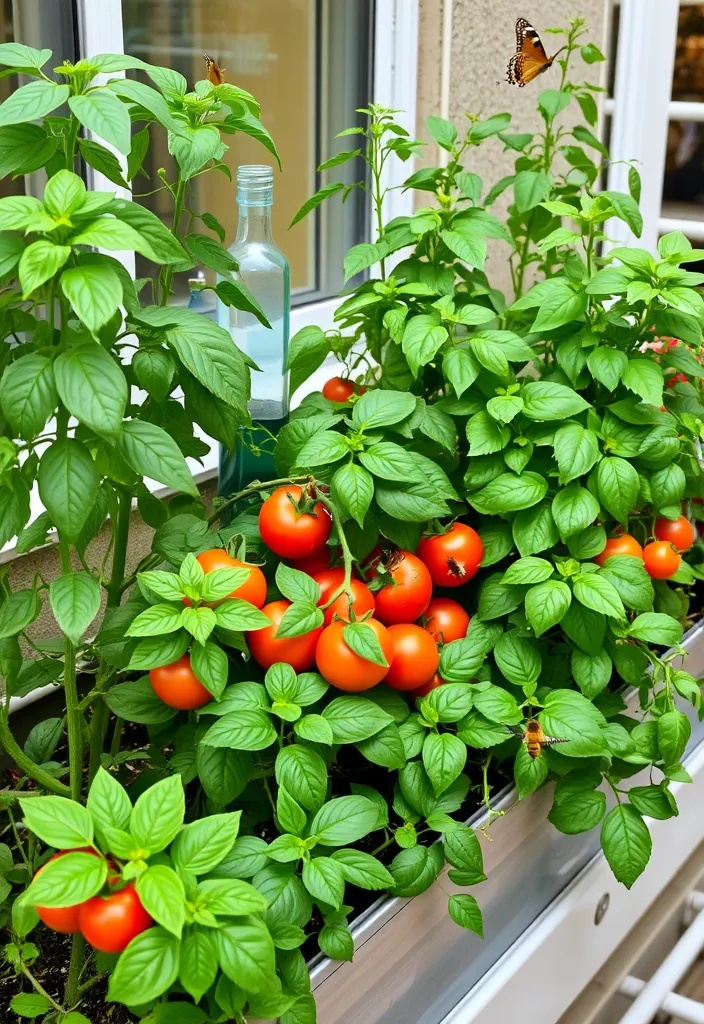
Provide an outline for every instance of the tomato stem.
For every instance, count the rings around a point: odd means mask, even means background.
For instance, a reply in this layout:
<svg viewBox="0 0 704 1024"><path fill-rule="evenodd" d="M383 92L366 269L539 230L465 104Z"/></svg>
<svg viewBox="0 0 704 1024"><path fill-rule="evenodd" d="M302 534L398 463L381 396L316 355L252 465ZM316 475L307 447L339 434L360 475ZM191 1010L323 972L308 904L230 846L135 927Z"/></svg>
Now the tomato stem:
<svg viewBox="0 0 704 1024"><path fill-rule="evenodd" d="M71 955L64 997L66 1003L69 1007L73 1007L78 1002L79 996L79 984L84 962L86 942L84 937L81 933L77 933L72 936L72 944Z"/></svg>
<svg viewBox="0 0 704 1024"><path fill-rule="evenodd" d="M15 739L9 725L9 695L6 695L0 706L0 741L5 751L25 774L56 795L67 797L71 797L71 789L44 770L26 755Z"/></svg>
<svg viewBox="0 0 704 1024"><path fill-rule="evenodd" d="M35 990L48 1001L55 1010L63 1015L66 1011L60 1004L56 1002L41 984L34 976L27 966L20 960L20 969L23 975L28 979Z"/></svg>
<svg viewBox="0 0 704 1024"><path fill-rule="evenodd" d="M209 526L219 519L224 511L244 498L259 492L265 490L291 483L297 483L314 482L309 474L304 476L288 477L262 482L256 482L251 486L229 498L218 507L207 520Z"/></svg>
<svg viewBox="0 0 704 1024"><path fill-rule="evenodd" d="M351 578L353 558L345 532L341 524L341 518L333 501L317 486L318 500L327 507L333 518L343 555L344 579L323 607L327 608L345 592L348 597L349 616L353 622L354 616L353 606L354 598L351 586Z"/></svg>

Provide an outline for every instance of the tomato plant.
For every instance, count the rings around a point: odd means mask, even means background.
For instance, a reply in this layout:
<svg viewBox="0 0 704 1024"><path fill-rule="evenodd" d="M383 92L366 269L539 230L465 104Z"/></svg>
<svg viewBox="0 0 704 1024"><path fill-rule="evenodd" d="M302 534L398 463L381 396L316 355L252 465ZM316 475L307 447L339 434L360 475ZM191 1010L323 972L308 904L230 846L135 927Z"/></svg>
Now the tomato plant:
<svg viewBox="0 0 704 1024"><path fill-rule="evenodd" d="M476 575L483 559L484 551L480 536L472 527L460 522L454 522L447 531L428 537L422 537L418 547L418 556L426 565L434 584L446 587L457 587L463 585Z"/></svg>
<svg viewBox="0 0 704 1024"><path fill-rule="evenodd" d="M696 532L694 527L684 515L674 520L660 517L656 520L654 531L655 536L658 540L670 543L677 551L682 552L691 548L696 539Z"/></svg>
<svg viewBox="0 0 704 1024"><path fill-rule="evenodd" d="M418 625L400 623L389 626L388 630L393 648L393 659L385 679L386 684L397 690L416 690L425 686L434 676L439 666L439 655L436 642L429 632Z"/></svg>
<svg viewBox="0 0 704 1024"><path fill-rule="evenodd" d="M369 576L377 584L387 579L391 580L374 591L377 618L387 625L415 620L425 613L432 597L432 579L426 566L417 556L408 551L399 550L386 559L378 559L372 566Z"/></svg>
<svg viewBox="0 0 704 1024"><path fill-rule="evenodd" d="M246 568L248 572L247 580L225 597L213 602L205 602L212 607L229 598L239 598L254 604L257 608L262 608L266 601L267 589L267 582L261 568L231 557L222 549L210 549L197 555L196 559L206 575L212 571L233 568Z"/></svg>
<svg viewBox="0 0 704 1024"><path fill-rule="evenodd" d="M42 79L32 83L68 116L0 124L0 134L24 168L46 167L44 194L0 198L0 241L6 250L0 394L0 537L29 552L57 534L61 576L0 594L0 666L9 698L57 681L65 697L66 717L39 723L22 747L13 736L6 700L0 707L0 743L17 765L4 811L29 887L7 896L7 961L32 971L22 952L39 913L74 932L65 993L52 993L45 1015L69 1016L98 975L74 923L97 949L114 949L107 996L157 1018L173 993L186 1014L313 1022L316 1009L301 946L311 941L336 961L355 955L348 907L364 888L411 898L433 885L447 861L463 887L482 878L482 847L465 817L481 800L489 824L495 815L495 764L512 771L520 800L549 780L557 782L550 822L568 834L597 827L616 879L631 887L651 853L647 818L678 813L670 782L682 778L690 725L675 698L701 708L699 682L661 650L679 645L702 562L680 508L696 516L702 494L702 300L688 265L700 256L678 231L660 238L657 254L626 245L600 249L612 217L640 233L639 174L631 167L628 193L597 190L604 148L596 136L593 91L573 62L600 58L577 18L567 29L553 88L538 92L540 130L512 134L508 113L456 124L431 117L427 130L448 156L439 167L416 166L405 185L424 197L412 215L384 224L384 161L419 156L420 145L377 104L330 166L358 157L368 166L358 186L325 185L295 219L354 187L368 188L379 235L350 250L344 272L359 283L343 297L332 328L306 327L290 341L292 389L334 355L340 376L305 398L271 442L278 475L203 505L185 459L204 455L207 436L232 450L248 424L249 366L226 329L170 301L175 269L204 265L220 302L262 313L240 287L216 218L198 213L191 179L219 167L232 132L251 134L277 157L254 97L228 82L190 85L177 74L122 54L59 70L60 84L40 78L46 51L1 44L7 70ZM165 128L173 161L162 179L164 199L174 202L173 229L137 205L87 190L78 175L79 157L120 183L138 174L147 148ZM93 103L113 109L126 166L84 132ZM476 145L512 150L516 167L493 188L473 170ZM63 641L24 657L44 601L61 629ZM127 552L134 502L154 533L152 550L134 564ZM136 250L157 268L140 292L110 252ZM481 933L480 906L467 891L449 897L449 914L462 927ZM503 296L486 261L488 239L503 250L512 292ZM96 564L90 543L104 526L111 556ZM524 742L535 722L556 745ZM35 486L44 511L31 523L29 497ZM176 495L158 499L144 483L155 479ZM648 785L630 788L634 767L648 768ZM501 220L494 202L503 192L510 212ZM601 781L620 795L608 810ZM8 818L18 793L23 823ZM571 105L591 127L561 114ZM109 76L139 69L144 81ZM89 666L80 692L76 664ZM638 708L623 698L636 688Z"/></svg>
<svg viewBox="0 0 704 1024"><path fill-rule="evenodd" d="M168 706L182 710L193 710L206 704L211 698L210 692L201 684L192 668L190 655L186 654L177 661L168 665L151 669L149 677L152 688L158 697Z"/></svg>
<svg viewBox="0 0 704 1024"><path fill-rule="evenodd" d="M315 582L319 585L321 593L319 604L324 607L324 622L326 626L332 621L334 616L350 622L353 612L355 620L375 611L375 599L367 586L359 580L352 578L350 584L352 599L344 592L329 603L334 594L339 591L345 580L345 572L343 568L326 570L313 576Z"/></svg>
<svg viewBox="0 0 704 1024"><path fill-rule="evenodd" d="M651 577L660 580L668 579L676 573L681 563L681 557L674 549L670 541L655 541L646 545L643 551L643 557L646 570Z"/></svg>
<svg viewBox="0 0 704 1024"><path fill-rule="evenodd" d="M607 539L604 548L599 554L594 557L594 560L598 565L603 566L607 559L616 556L627 556L639 558L643 559L643 549L636 538L626 533L622 533L618 535Z"/></svg>
<svg viewBox="0 0 704 1024"><path fill-rule="evenodd" d="M295 484L277 488L263 504L259 512L259 529L264 543L274 552L284 558L296 559L309 558L324 548L331 532L331 521L329 513L322 503L313 501L303 488Z"/></svg>
<svg viewBox="0 0 704 1024"><path fill-rule="evenodd" d="M433 637L437 643L448 643L466 636L470 620L469 615L459 603L449 598L433 596L424 614L424 627Z"/></svg>
<svg viewBox="0 0 704 1024"><path fill-rule="evenodd" d="M87 942L99 951L106 953L119 953L126 949L131 941L151 926L153 921L143 906L133 884L128 884L123 888L107 896L94 896L81 905L78 913L80 929Z"/></svg>
<svg viewBox="0 0 704 1024"><path fill-rule="evenodd" d="M265 669L278 662L287 664L299 672L311 668L314 662L317 641L321 631L320 627L309 631L302 635L286 638L278 638L277 633L285 614L291 607L290 601L278 600L265 605L262 611L272 625L246 634L249 648L255 660Z"/></svg>
<svg viewBox="0 0 704 1024"><path fill-rule="evenodd" d="M318 641L315 653L316 664L323 678L338 689L350 692L365 691L377 685L388 675L394 655L394 648L390 631L378 620L370 617L364 624L376 640L376 644L365 641L371 647L369 651L362 642L354 649L345 639L345 623L340 620L334 621L323 630ZM376 649L376 660L372 660Z"/></svg>
<svg viewBox="0 0 704 1024"><path fill-rule="evenodd" d="M327 381L322 389L323 397L331 401L338 402L346 402L355 394L363 394L366 389L363 385L357 386L354 382L347 379L336 376Z"/></svg>

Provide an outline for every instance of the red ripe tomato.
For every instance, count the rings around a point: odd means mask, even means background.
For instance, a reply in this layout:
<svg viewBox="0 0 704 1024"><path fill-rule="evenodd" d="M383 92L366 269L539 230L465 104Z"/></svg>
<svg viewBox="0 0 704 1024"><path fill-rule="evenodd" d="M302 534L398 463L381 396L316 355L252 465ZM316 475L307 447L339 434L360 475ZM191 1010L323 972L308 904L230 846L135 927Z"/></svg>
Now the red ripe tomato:
<svg viewBox="0 0 704 1024"><path fill-rule="evenodd" d="M82 904L76 904L66 907L36 907L40 920L48 927L57 932L65 934L74 934L80 932L79 913ZM83 847L69 850L63 850L49 858L48 863L57 859L69 853L85 853L100 856L92 847ZM42 865L35 873L34 878L38 878L46 865Z"/></svg>
<svg viewBox="0 0 704 1024"><path fill-rule="evenodd" d="M329 512L320 501L311 507L299 485L286 485L275 490L263 504L259 513L259 530L264 543L274 552L284 558L300 559L313 555L324 547L330 535L332 522Z"/></svg>
<svg viewBox="0 0 704 1024"><path fill-rule="evenodd" d="M446 680L442 679L437 671L434 676L426 683L416 689L407 692L409 697L415 699L426 696L429 693L434 689L446 683Z"/></svg>
<svg viewBox="0 0 704 1024"><path fill-rule="evenodd" d="M323 677L334 687L349 692L360 692L372 688L386 677L394 657L394 650L390 631L375 618L369 618L365 622L375 633L388 665L384 666L371 662L354 652L344 640L343 631L346 624L338 620L333 622L324 629L318 641L315 656L318 669Z"/></svg>
<svg viewBox="0 0 704 1024"><path fill-rule="evenodd" d="M273 624L269 627L245 633L250 651L255 661L265 669L278 662L288 663L297 672L304 672L314 665L316 645L323 626L296 637L276 639L275 635L284 614L291 604L288 600L277 600L265 605L262 611Z"/></svg>
<svg viewBox="0 0 704 1024"><path fill-rule="evenodd" d="M249 602L260 608L265 604L267 591L267 581L262 571L259 567L229 556L224 549L211 549L197 555L196 559L200 564L206 574L214 570L230 568L249 568L250 572L247 580L223 599L232 598L238 598ZM210 607L214 607L222 602L220 600L208 603Z"/></svg>
<svg viewBox="0 0 704 1024"><path fill-rule="evenodd" d="M608 558L616 556L631 556L643 559L643 549L639 543L632 535L623 533L617 536L607 539L604 550L592 560L602 567Z"/></svg>
<svg viewBox="0 0 704 1024"><path fill-rule="evenodd" d="M365 393L366 389L363 385L357 385L349 379L337 376L328 380L323 387L322 393L325 398L331 401L340 403L347 402L352 395L356 394L360 395Z"/></svg>
<svg viewBox="0 0 704 1024"><path fill-rule="evenodd" d="M646 545L643 552L643 556L646 570L652 579L667 579L676 573L680 565L681 557L668 541L655 541Z"/></svg>
<svg viewBox="0 0 704 1024"><path fill-rule="evenodd" d="M366 614L375 610L375 600L368 587L359 580L352 578L351 583L351 590L353 595L352 608L354 612L355 620L359 620ZM313 577L320 587L322 596L317 604L322 605L326 603L343 582L345 574L343 568L332 568L320 573ZM349 595L343 592L324 612L324 624L329 625L335 615L347 621L351 621Z"/></svg>
<svg viewBox="0 0 704 1024"><path fill-rule="evenodd" d="M393 580L374 593L376 605L376 617L386 625L414 621L424 614L432 598L432 579L426 565L415 555L407 551L398 551L391 558L387 565L387 569ZM369 576L378 575L373 567Z"/></svg>
<svg viewBox="0 0 704 1024"><path fill-rule="evenodd" d="M681 516L674 521L663 517L658 517L655 524L654 534L658 540L668 542L679 551L685 551L692 547L696 539L696 532L693 526L685 516Z"/></svg>
<svg viewBox="0 0 704 1024"><path fill-rule="evenodd" d="M457 602L451 599L443 597L434 597L430 602L424 616L424 627L433 637L437 643L447 643L465 637L470 621L470 617L462 606Z"/></svg>
<svg viewBox="0 0 704 1024"><path fill-rule="evenodd" d="M134 885L130 883L123 888L105 897L95 896L81 905L79 913L80 929L86 939L94 948L106 953L120 953L125 949L132 939L152 925L152 919L144 908L136 892Z"/></svg>
<svg viewBox="0 0 704 1024"><path fill-rule="evenodd" d="M186 653L177 661L168 665L150 670L149 676L151 685L154 691L165 704L180 710L191 710L201 707L213 699L211 694L200 682L191 668L190 656Z"/></svg>
<svg viewBox="0 0 704 1024"><path fill-rule="evenodd" d="M439 663L439 654L436 642L429 632L416 624L402 623L390 626L388 631L392 638L394 653L393 661L385 678L386 684L397 690L408 691L423 687L430 682L437 671Z"/></svg>
<svg viewBox="0 0 704 1024"><path fill-rule="evenodd" d="M418 546L418 555L428 568L433 582L438 586L449 587L457 587L467 582L477 573L484 555L483 545L477 532L469 526L460 522L455 522L446 533L422 538Z"/></svg>
<svg viewBox="0 0 704 1024"><path fill-rule="evenodd" d="M330 568L330 563L332 551L330 547L326 545L321 550L306 558L296 559L288 559L287 564L291 567L307 574L307 575L314 576Z"/></svg>

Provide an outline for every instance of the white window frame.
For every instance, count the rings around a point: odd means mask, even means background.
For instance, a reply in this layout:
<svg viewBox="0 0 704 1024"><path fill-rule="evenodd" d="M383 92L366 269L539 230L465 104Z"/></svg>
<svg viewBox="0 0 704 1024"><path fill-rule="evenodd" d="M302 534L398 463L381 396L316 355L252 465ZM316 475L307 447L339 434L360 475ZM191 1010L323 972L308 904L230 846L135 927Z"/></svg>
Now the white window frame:
<svg viewBox="0 0 704 1024"><path fill-rule="evenodd" d="M414 137L416 128L417 57L418 45L418 0L375 0L373 101L398 111L397 121ZM100 53L124 53L124 42L121 0L77 0L80 57L87 58ZM411 214L413 209L412 191L403 192L400 187L413 170L412 160L405 163L394 157L387 162L383 184L389 191L384 210L387 219ZM292 335L305 326L316 325L326 330L335 327L333 317L341 299L333 298L292 308L290 326ZM219 445L213 441L209 454L200 461L188 459L189 468L197 482L201 483L213 478L217 472ZM298 404L306 394L321 389L336 362L332 357L296 392L293 405ZM103 175L89 168L89 185L97 190L118 191L121 197L131 198L131 192L117 187ZM43 509L35 486L31 496L31 519L36 518ZM134 277L134 253L110 253L119 257ZM8 544L0 553L0 563L14 556L14 544ZM159 483L146 481L154 493L168 493ZM369 221L369 238L374 237L375 226ZM196 427L196 432L203 436L203 432Z"/></svg>
<svg viewBox="0 0 704 1024"><path fill-rule="evenodd" d="M628 164L621 162L635 160L642 179L641 210L643 217L642 238L637 239L622 222L610 222L609 235L619 244L636 244L655 253L660 235L679 229L691 238L704 241L704 221L667 218L662 216L662 197L668 124L672 119L704 120L704 103L671 101L671 96L679 11L681 7L693 5L701 0L620 0L620 25L616 61L615 96L605 101L604 110L613 116L610 148L611 162L608 177L608 189L627 192Z"/></svg>

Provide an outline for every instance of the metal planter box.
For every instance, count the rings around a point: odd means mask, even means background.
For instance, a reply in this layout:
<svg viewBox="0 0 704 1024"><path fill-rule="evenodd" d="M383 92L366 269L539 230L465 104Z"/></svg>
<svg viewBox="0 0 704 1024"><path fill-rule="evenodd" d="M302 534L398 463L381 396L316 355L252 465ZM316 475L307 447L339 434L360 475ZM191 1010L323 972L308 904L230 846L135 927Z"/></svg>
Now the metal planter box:
<svg viewBox="0 0 704 1024"><path fill-rule="evenodd" d="M353 964L321 959L312 964L312 981L321 1024L438 1024L586 865L599 848L599 831L573 836L562 835L545 819L552 803L551 786L543 789L524 802L517 802L514 788L508 787L500 796L495 807L509 812L491 825L490 840L483 844L487 880L472 890L483 909L485 940L456 926L448 916L446 892L460 891L442 874L438 883L416 899L382 898L358 918L354 926L355 956ZM686 669L696 677L704 676L704 623L698 623L684 638ZM692 715L693 728L690 750L704 740L704 726ZM469 819L469 825L480 826L486 817L482 811Z"/></svg>

